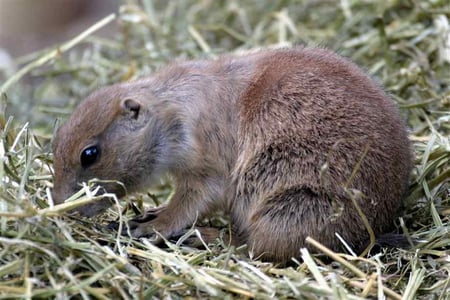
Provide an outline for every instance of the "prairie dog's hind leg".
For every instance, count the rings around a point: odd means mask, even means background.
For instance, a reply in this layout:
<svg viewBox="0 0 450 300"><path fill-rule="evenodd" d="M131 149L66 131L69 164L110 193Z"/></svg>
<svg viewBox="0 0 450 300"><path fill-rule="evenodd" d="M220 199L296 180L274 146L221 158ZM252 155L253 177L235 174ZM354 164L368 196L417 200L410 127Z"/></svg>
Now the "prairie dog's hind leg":
<svg viewBox="0 0 450 300"><path fill-rule="evenodd" d="M259 202L253 208L249 220L247 239L249 249L255 257L265 260L287 263L292 257L299 258L301 247L307 247L305 243L306 237L310 236L326 246L336 250L340 249L340 243L334 233L340 233L351 244L359 245L361 238L365 237L364 228L360 222L344 211L337 216L330 198L326 194L317 192L307 187L296 187L267 197L263 202Z"/></svg>

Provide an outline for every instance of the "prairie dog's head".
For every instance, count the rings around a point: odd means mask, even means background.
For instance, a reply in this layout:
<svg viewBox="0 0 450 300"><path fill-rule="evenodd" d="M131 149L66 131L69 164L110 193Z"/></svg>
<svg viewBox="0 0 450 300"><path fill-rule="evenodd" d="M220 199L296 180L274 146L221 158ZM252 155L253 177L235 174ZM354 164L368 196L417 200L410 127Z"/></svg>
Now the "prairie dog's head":
<svg viewBox="0 0 450 300"><path fill-rule="evenodd" d="M163 142L158 135L158 122L153 118L148 103L148 99L152 95L144 95L142 89L132 87L123 84L103 88L92 94L79 105L65 124L58 129L53 145L54 161L54 188L52 194L55 202L60 203L80 189L80 183L93 179L119 181L125 185L126 191L121 185L113 183L100 184L109 192L116 193L119 197L124 196L126 192L133 192L147 182L150 176L159 168L157 164L162 153ZM109 206L109 200L103 200L77 210L83 215L90 216L97 214Z"/></svg>

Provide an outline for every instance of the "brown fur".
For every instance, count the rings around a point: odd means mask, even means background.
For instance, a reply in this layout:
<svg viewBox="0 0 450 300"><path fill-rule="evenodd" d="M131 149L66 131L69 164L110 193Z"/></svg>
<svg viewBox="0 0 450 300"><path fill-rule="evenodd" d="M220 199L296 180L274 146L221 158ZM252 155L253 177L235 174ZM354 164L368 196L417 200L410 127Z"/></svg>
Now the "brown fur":
<svg viewBox="0 0 450 300"><path fill-rule="evenodd" d="M78 189L77 183L93 178L120 180L130 193L147 187L161 175L168 173L173 176L176 191L168 204L156 212L156 219L136 224L133 233L137 237L151 235L155 230L168 237L190 225L199 217L207 216L219 209L229 212L237 239L247 243L254 254L268 260L286 262L292 257L297 257L306 237L311 236L335 250L339 250L340 244L334 233L340 234L356 251L361 251L368 241L368 234L351 200L351 192L357 190L361 192L357 202L377 235L390 229L406 190L411 166L411 151L405 127L394 104L376 84L354 64L325 49L295 48L263 51L238 57L224 57L216 61L194 61L174 64L145 79L103 88L87 98L59 130L54 145L55 188L53 194L56 202L61 202ZM80 166L80 152L93 143L99 145L101 152L99 160L87 169ZM81 213L92 216L110 205L105 201L80 209ZM119 185L106 185L107 190L122 196L126 193ZM140 108L137 116L124 102L129 98Z"/></svg>

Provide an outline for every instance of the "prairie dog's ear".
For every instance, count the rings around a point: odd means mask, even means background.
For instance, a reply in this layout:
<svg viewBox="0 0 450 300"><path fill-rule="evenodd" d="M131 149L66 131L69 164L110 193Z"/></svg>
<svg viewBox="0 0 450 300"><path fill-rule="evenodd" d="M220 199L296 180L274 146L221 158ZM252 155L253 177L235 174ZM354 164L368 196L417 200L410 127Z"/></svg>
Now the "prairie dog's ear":
<svg viewBox="0 0 450 300"><path fill-rule="evenodd" d="M128 98L121 101L121 106L123 110L124 114L130 115L133 119L137 119L139 115L141 108L141 103L136 100L129 98Z"/></svg>

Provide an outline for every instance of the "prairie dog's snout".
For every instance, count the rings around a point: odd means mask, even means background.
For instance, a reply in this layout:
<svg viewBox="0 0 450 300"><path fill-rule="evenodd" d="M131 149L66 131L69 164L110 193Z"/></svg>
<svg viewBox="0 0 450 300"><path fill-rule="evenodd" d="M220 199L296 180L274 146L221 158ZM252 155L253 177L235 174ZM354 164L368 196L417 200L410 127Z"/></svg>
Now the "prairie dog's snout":
<svg viewBox="0 0 450 300"><path fill-rule="evenodd" d="M264 259L281 262L297 257L306 237L311 236L335 250L341 247L335 236L336 232L358 252L367 244L368 235L348 191L352 189L359 191L358 204L377 236L390 229L406 191L412 163L412 155L405 127L393 102L373 80L354 64L325 49L309 49L297 47L290 49L264 50L241 56L226 56L214 61L190 61L173 64L146 78L136 81L102 88L88 97L58 131L54 144L55 200L61 202L75 191L78 183L94 178L121 181L129 193L145 189L166 172L173 177L176 191L167 205L151 212L155 217L139 223L132 232L136 236L151 235L156 231L167 237L192 224L198 217L207 216L220 208L230 215L235 237ZM97 212L107 207L109 202L98 202L95 206L80 208L81 212ZM105 189L122 196L126 193L112 184Z"/></svg>

